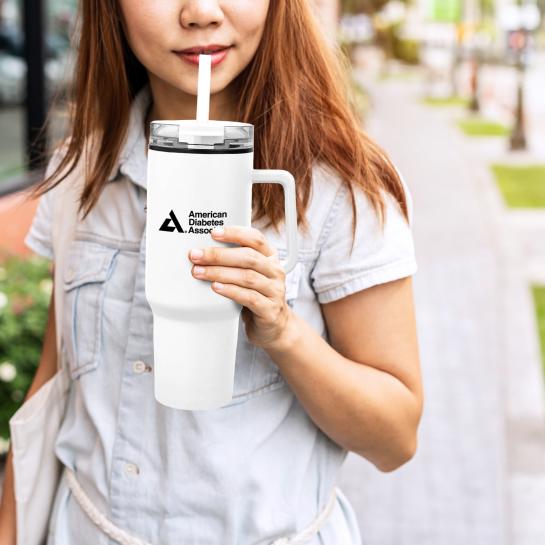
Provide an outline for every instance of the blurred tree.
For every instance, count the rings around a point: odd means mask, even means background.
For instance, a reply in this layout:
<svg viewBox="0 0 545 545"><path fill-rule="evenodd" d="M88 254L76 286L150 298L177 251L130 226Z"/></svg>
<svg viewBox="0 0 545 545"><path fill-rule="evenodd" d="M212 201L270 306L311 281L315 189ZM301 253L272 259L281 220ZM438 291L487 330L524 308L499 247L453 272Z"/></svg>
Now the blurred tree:
<svg viewBox="0 0 545 545"><path fill-rule="evenodd" d="M364 13L370 15L374 14L380 11L388 2L388 0L341 0L341 8L343 13L354 14Z"/></svg>

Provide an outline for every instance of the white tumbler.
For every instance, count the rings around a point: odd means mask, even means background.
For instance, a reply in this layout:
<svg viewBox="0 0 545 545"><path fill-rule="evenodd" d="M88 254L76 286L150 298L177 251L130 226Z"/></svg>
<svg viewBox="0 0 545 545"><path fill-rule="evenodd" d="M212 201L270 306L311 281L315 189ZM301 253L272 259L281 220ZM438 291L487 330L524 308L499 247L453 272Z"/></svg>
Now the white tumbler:
<svg viewBox="0 0 545 545"><path fill-rule="evenodd" d="M211 246L234 247L233 243L216 242L209 233L217 225L251 225L253 183L281 183L284 192L287 253L284 269L287 273L295 266L297 257L297 224L294 177L285 170L253 170L253 125L234 121L160 120L151 122L147 164L147 205L145 293L153 313L154 391L156 400L169 407L188 410L212 409L221 407L232 400L239 319L242 306L231 299L213 291L210 281L197 279L191 273L192 263L187 256L190 249Z"/></svg>

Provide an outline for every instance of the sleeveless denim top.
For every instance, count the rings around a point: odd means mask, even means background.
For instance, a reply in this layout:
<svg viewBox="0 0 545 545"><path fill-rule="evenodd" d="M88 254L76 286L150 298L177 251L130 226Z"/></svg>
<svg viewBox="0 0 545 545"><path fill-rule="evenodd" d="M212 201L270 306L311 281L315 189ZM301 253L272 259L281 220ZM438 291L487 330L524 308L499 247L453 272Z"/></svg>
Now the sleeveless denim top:
<svg viewBox="0 0 545 545"><path fill-rule="evenodd" d="M147 161L144 119L152 98L147 84L133 100L127 137L114 174L110 177L97 203L86 219L79 223L68 253L64 275L65 305L63 329L64 348L72 380L66 410L56 443L56 454L63 464L72 469L94 504L119 527L155 545L251 545L264 544L305 527L325 505L347 451L324 434L308 416L268 353L248 342L242 320L239 327L233 400L218 410L187 411L168 408L155 401L153 390L153 361L152 314L144 293ZM377 284L412 275L417 270L411 224L407 224L394 199L387 193L386 226L381 233L377 217L362 191L355 190L358 218L354 250L350 256L352 209L348 191L331 171L317 164L313 170L311 202L307 211L310 233L299 232L298 264L286 277L286 303L328 341L328 334L319 306ZM52 509L47 545L113 545L113 541L95 527L80 508L62 479ZM308 545L360 545L361 539L354 511L342 492L327 522ZM54 261L51 242L52 189L42 196L24 243L37 253ZM262 229L260 221L251 225L262 230L283 260L286 253L284 230ZM412 218L412 197L404 181Z"/></svg>

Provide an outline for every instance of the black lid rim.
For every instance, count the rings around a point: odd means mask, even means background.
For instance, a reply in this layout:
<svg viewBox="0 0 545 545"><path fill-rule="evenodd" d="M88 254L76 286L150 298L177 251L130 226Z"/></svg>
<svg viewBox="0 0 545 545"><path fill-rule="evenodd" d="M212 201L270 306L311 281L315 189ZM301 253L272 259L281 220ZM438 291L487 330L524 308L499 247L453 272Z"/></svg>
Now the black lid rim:
<svg viewBox="0 0 545 545"><path fill-rule="evenodd" d="M203 154L233 154L248 153L253 152L253 147L249 148L236 148L216 149L194 148L177 148L165 147L154 145L149 145L149 149L151 150L163 152L186 153Z"/></svg>

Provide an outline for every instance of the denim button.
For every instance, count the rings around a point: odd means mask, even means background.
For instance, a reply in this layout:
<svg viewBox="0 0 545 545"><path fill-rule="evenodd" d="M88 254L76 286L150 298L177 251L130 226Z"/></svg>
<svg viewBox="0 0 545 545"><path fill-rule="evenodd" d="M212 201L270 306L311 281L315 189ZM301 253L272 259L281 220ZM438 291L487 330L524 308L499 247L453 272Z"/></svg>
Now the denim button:
<svg viewBox="0 0 545 545"><path fill-rule="evenodd" d="M138 360L133 363L133 369L134 373L139 374L140 374L148 370L148 366L143 361L139 360Z"/></svg>
<svg viewBox="0 0 545 545"><path fill-rule="evenodd" d="M139 473L139 469L137 465L133 463L125 463L124 470L125 468L126 473L135 475Z"/></svg>

